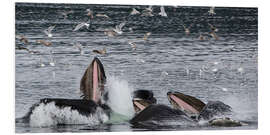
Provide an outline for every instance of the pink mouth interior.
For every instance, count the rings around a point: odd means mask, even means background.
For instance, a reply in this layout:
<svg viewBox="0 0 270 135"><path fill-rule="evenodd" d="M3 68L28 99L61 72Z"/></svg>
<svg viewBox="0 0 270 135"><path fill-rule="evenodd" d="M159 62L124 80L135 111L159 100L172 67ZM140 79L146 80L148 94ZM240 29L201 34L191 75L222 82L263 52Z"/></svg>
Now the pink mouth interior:
<svg viewBox="0 0 270 135"><path fill-rule="evenodd" d="M170 98L174 100L179 106L185 110L186 110L193 113L199 113L197 110L190 105L185 102L179 98L173 95L170 95Z"/></svg>
<svg viewBox="0 0 270 135"><path fill-rule="evenodd" d="M96 102L98 102L98 97L99 99L97 91L98 87L98 73L97 64L98 63L94 62L93 69L93 100Z"/></svg>
<svg viewBox="0 0 270 135"><path fill-rule="evenodd" d="M134 101L134 104L141 110L145 109L145 106L142 105L136 101Z"/></svg>

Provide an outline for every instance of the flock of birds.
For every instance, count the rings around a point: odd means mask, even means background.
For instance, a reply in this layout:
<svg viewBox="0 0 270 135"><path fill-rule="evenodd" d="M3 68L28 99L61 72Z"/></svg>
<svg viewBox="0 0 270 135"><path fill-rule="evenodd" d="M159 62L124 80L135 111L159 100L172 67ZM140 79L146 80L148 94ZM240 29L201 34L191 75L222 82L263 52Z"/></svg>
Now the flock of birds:
<svg viewBox="0 0 270 135"><path fill-rule="evenodd" d="M74 32L85 28L85 29L89 30L90 24L91 19L93 19L95 15L97 17L110 18L108 15L104 14L95 13L90 9L86 9L86 14L89 18L88 21L77 24L73 30ZM112 37L123 34L122 28L126 25L126 20L118 25L115 26L115 28L111 28L107 29L104 30L104 34L108 36L108 37ZM154 16L153 12L153 8L154 7L150 6L139 12L136 8L132 8L132 10L130 13L130 15L152 16ZM219 39L216 33L218 30L215 26L209 23L208 23L211 29L211 32L209 33L213 38L217 40ZM43 31L48 37L48 38L52 38L53 36L52 32L56 26L54 25L49 27ZM16 39L20 41L25 45L29 44L27 37L26 37L22 35L16 35ZM35 53L40 53L37 51L29 50L29 49L20 45L16 45L16 49L25 50L32 54ZM47 46L51 46L53 44L49 41L43 40L36 40L36 43ZM164 6L161 6L158 15L165 17L169 17L168 16L165 10ZM61 13L64 19L67 19L69 15L75 13L73 12L75 11L71 10L70 11L62 12ZM183 28L186 35L190 35L190 28L192 24L188 27L183 24ZM80 50L82 55L83 54L82 49L82 47L80 43L76 42L74 45L74 47ZM94 53L103 54L107 53L105 48L104 48L101 50L93 50ZM211 7L208 11L209 15L216 15L215 10L214 12L215 7ZM142 39L146 41L148 38L152 33L151 32L147 32ZM128 43L133 49L134 51L136 48L136 44L133 42L128 42ZM201 40L205 40L205 37L201 32L198 39ZM128 28L132 33L132 28Z"/></svg>
<svg viewBox="0 0 270 135"><path fill-rule="evenodd" d="M90 9L86 9L86 16L88 17L88 21L79 23L74 27L72 31L75 32L83 29L87 29L89 30L91 18L92 19L95 17L101 17L109 19L110 18L108 15L104 14L95 13ZM109 37L115 37L115 36L123 34L123 28L126 24L128 22L124 21L123 22L117 25L113 28L109 28L104 30L104 34ZM36 54L41 52L37 51L31 50L26 47L25 46L29 44L28 38L23 35L16 35L16 39L20 41L23 45L16 45L16 49L23 50L25 50L32 54ZM131 12L130 13L131 16L135 15L146 16L150 16L148 17L154 16L153 12L153 8L154 7L150 6L140 12L136 8L132 8ZM209 34L213 39L218 40L219 38L216 33L218 30L215 26L209 23L208 23L210 30ZM52 32L53 32L56 26L57 25L54 25L49 27L43 31L46 36L50 39L54 36ZM79 50L81 55L83 55L84 54L83 47L80 42L74 42L73 47L78 49ZM50 46L52 46L52 42L51 42L47 40L36 40L36 43L49 47ZM192 25L187 26L183 24L182 24L185 35L189 36L191 32L190 29ZM168 17L168 15L165 10L164 6L161 6L158 15L164 17ZM75 12L72 10L64 12L61 13L64 19L68 19L69 15L73 14ZM92 50L93 53L101 54L102 55L107 53L106 48L104 48L100 50ZM146 41L152 33L150 32L146 32L142 38L142 40ZM211 7L207 13L209 15L215 15L215 7ZM133 51L136 50L136 43L134 42L128 42ZM199 40L206 40L206 36L201 33L200 32L198 39ZM49 64L52 66L55 66L55 63L52 57L52 52L50 52L51 56L51 60ZM244 74L244 69L245 68L241 67L240 68L236 70L242 74L243 72ZM169 74L165 71L161 73L165 76ZM41 62L41 58L40 60L40 66L45 66L45 64ZM200 69L200 77L202 74L204 69ZM214 67L213 72L217 72L218 70L219 69L215 68ZM187 67L186 70L187 74L189 74L189 70ZM129 28L129 31L133 32L132 28ZM219 63L214 63L215 66Z"/></svg>

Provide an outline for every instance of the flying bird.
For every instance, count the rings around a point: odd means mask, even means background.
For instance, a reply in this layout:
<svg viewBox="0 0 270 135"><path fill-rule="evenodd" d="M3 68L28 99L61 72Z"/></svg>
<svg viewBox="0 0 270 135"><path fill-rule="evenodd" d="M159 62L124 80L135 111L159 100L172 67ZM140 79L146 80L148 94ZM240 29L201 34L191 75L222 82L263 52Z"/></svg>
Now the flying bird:
<svg viewBox="0 0 270 135"><path fill-rule="evenodd" d="M216 40L219 40L219 38L215 32L216 31L212 31L211 33L210 31L210 35Z"/></svg>
<svg viewBox="0 0 270 135"><path fill-rule="evenodd" d="M151 32L148 32L144 35L143 39L146 41L151 34Z"/></svg>
<svg viewBox="0 0 270 135"><path fill-rule="evenodd" d="M93 15L93 11L90 9L86 9L87 14L86 15L90 17L92 20L94 16Z"/></svg>
<svg viewBox="0 0 270 135"><path fill-rule="evenodd" d="M75 12L73 10L69 10L71 11L61 12L61 15L65 16L64 17L64 19L66 19L70 13L71 14Z"/></svg>
<svg viewBox="0 0 270 135"><path fill-rule="evenodd" d="M215 15L216 14L214 10L215 8L216 7L211 7L208 12L210 16L211 15Z"/></svg>
<svg viewBox="0 0 270 135"><path fill-rule="evenodd" d="M20 40L24 45L25 43L25 45L29 43L27 38L25 36L21 35L16 35L16 38Z"/></svg>
<svg viewBox="0 0 270 135"><path fill-rule="evenodd" d="M190 33L190 29L191 25L188 27L187 27L184 25L182 25L185 31L186 35L189 35Z"/></svg>
<svg viewBox="0 0 270 135"><path fill-rule="evenodd" d="M43 40L37 40L36 42L40 44L42 44L46 46L51 46L53 44L51 42Z"/></svg>
<svg viewBox="0 0 270 135"><path fill-rule="evenodd" d="M151 4L149 7L144 10L146 10L150 12L153 12L153 9Z"/></svg>
<svg viewBox="0 0 270 135"><path fill-rule="evenodd" d="M116 33L121 35L123 33L122 29L126 23L127 22L124 22L120 23L118 26L117 24L113 30L115 33L116 31Z"/></svg>
<svg viewBox="0 0 270 135"><path fill-rule="evenodd" d="M49 37L52 37L53 36L51 32L53 32L51 31L55 28L55 24L54 26L51 26L45 30L44 29L44 33Z"/></svg>
<svg viewBox="0 0 270 135"><path fill-rule="evenodd" d="M159 15L166 17L167 17L167 12L166 14L165 9L162 5L160 8L160 12Z"/></svg>
<svg viewBox="0 0 270 135"><path fill-rule="evenodd" d="M132 10L130 14L131 15L141 14L140 13L140 12L134 8L132 8Z"/></svg>
<svg viewBox="0 0 270 135"><path fill-rule="evenodd" d="M141 17L142 16L155 16L152 14L153 10L152 6L149 6L149 7L142 11Z"/></svg>
<svg viewBox="0 0 270 135"><path fill-rule="evenodd" d="M109 37L113 37L117 35L118 34L111 29L105 29L104 34L108 36Z"/></svg>
<svg viewBox="0 0 270 135"><path fill-rule="evenodd" d="M76 48L80 51L81 56L82 55L84 54L84 53L82 49L83 49L82 45L78 42L77 42L72 46Z"/></svg>
<svg viewBox="0 0 270 135"><path fill-rule="evenodd" d="M101 49L103 50L93 50L94 53L102 54L106 54L106 48Z"/></svg>
<svg viewBox="0 0 270 135"><path fill-rule="evenodd" d="M136 44L133 42L129 42L129 46L130 44L132 48L134 50L136 50Z"/></svg>
<svg viewBox="0 0 270 135"><path fill-rule="evenodd" d="M199 38L197 39L201 40L205 40L205 38L200 32Z"/></svg>
<svg viewBox="0 0 270 135"><path fill-rule="evenodd" d="M218 32L218 29L214 26L212 24L208 23L209 27L210 25L211 31Z"/></svg>
<svg viewBox="0 0 270 135"><path fill-rule="evenodd" d="M108 15L104 14L96 14L97 17L103 17L109 19L110 17Z"/></svg>
<svg viewBox="0 0 270 135"><path fill-rule="evenodd" d="M87 27L85 28L89 30L90 23L89 25L90 21L89 19L87 22L83 22L77 25L76 26L73 30L73 31L77 31L83 28L83 27Z"/></svg>

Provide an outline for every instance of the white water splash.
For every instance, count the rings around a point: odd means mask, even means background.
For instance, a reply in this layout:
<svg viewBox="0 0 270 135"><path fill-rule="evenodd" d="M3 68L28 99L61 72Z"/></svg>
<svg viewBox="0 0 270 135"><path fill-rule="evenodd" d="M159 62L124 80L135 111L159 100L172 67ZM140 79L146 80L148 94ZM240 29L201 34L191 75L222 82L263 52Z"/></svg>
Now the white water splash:
<svg viewBox="0 0 270 135"><path fill-rule="evenodd" d="M223 99L221 100L223 100L225 104L227 104L231 106L234 113L232 117L234 118L232 119L240 120L257 121L258 117L258 112L257 114L258 109L257 108L257 104L255 102L251 102L254 101L249 99L251 97L247 97L243 98L243 96L240 96L232 95L227 97Z"/></svg>
<svg viewBox="0 0 270 135"><path fill-rule="evenodd" d="M44 127L53 126L59 124L80 124L97 125L101 123L105 122L109 119L107 115L105 114L101 108L97 108L96 112L93 114L89 114L89 116L87 116L79 114L79 112L75 110L71 110L71 107L66 107L60 108L56 106L54 102L53 102L46 104L42 103L33 110L31 115L30 118L30 126L33 127Z"/></svg>
<svg viewBox="0 0 270 135"><path fill-rule="evenodd" d="M108 88L108 104L113 111L117 113L128 117L131 118L134 114L135 113L132 101L132 96L133 88L129 86L127 81L125 80L120 80L119 78L112 76L108 78L107 86Z"/></svg>

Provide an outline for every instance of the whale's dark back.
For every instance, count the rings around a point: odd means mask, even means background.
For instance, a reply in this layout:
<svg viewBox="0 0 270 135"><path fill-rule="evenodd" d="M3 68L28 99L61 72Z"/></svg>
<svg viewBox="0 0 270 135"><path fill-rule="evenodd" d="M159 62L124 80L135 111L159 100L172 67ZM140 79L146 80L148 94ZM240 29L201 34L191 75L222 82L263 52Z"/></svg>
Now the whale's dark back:
<svg viewBox="0 0 270 135"><path fill-rule="evenodd" d="M174 109L171 108L165 105L157 104L152 104L135 116L129 121L133 124L134 124L146 121L150 121L153 120L158 121L166 119L174 119L178 117L178 118L180 117L186 120L191 121L185 113L180 110Z"/></svg>

